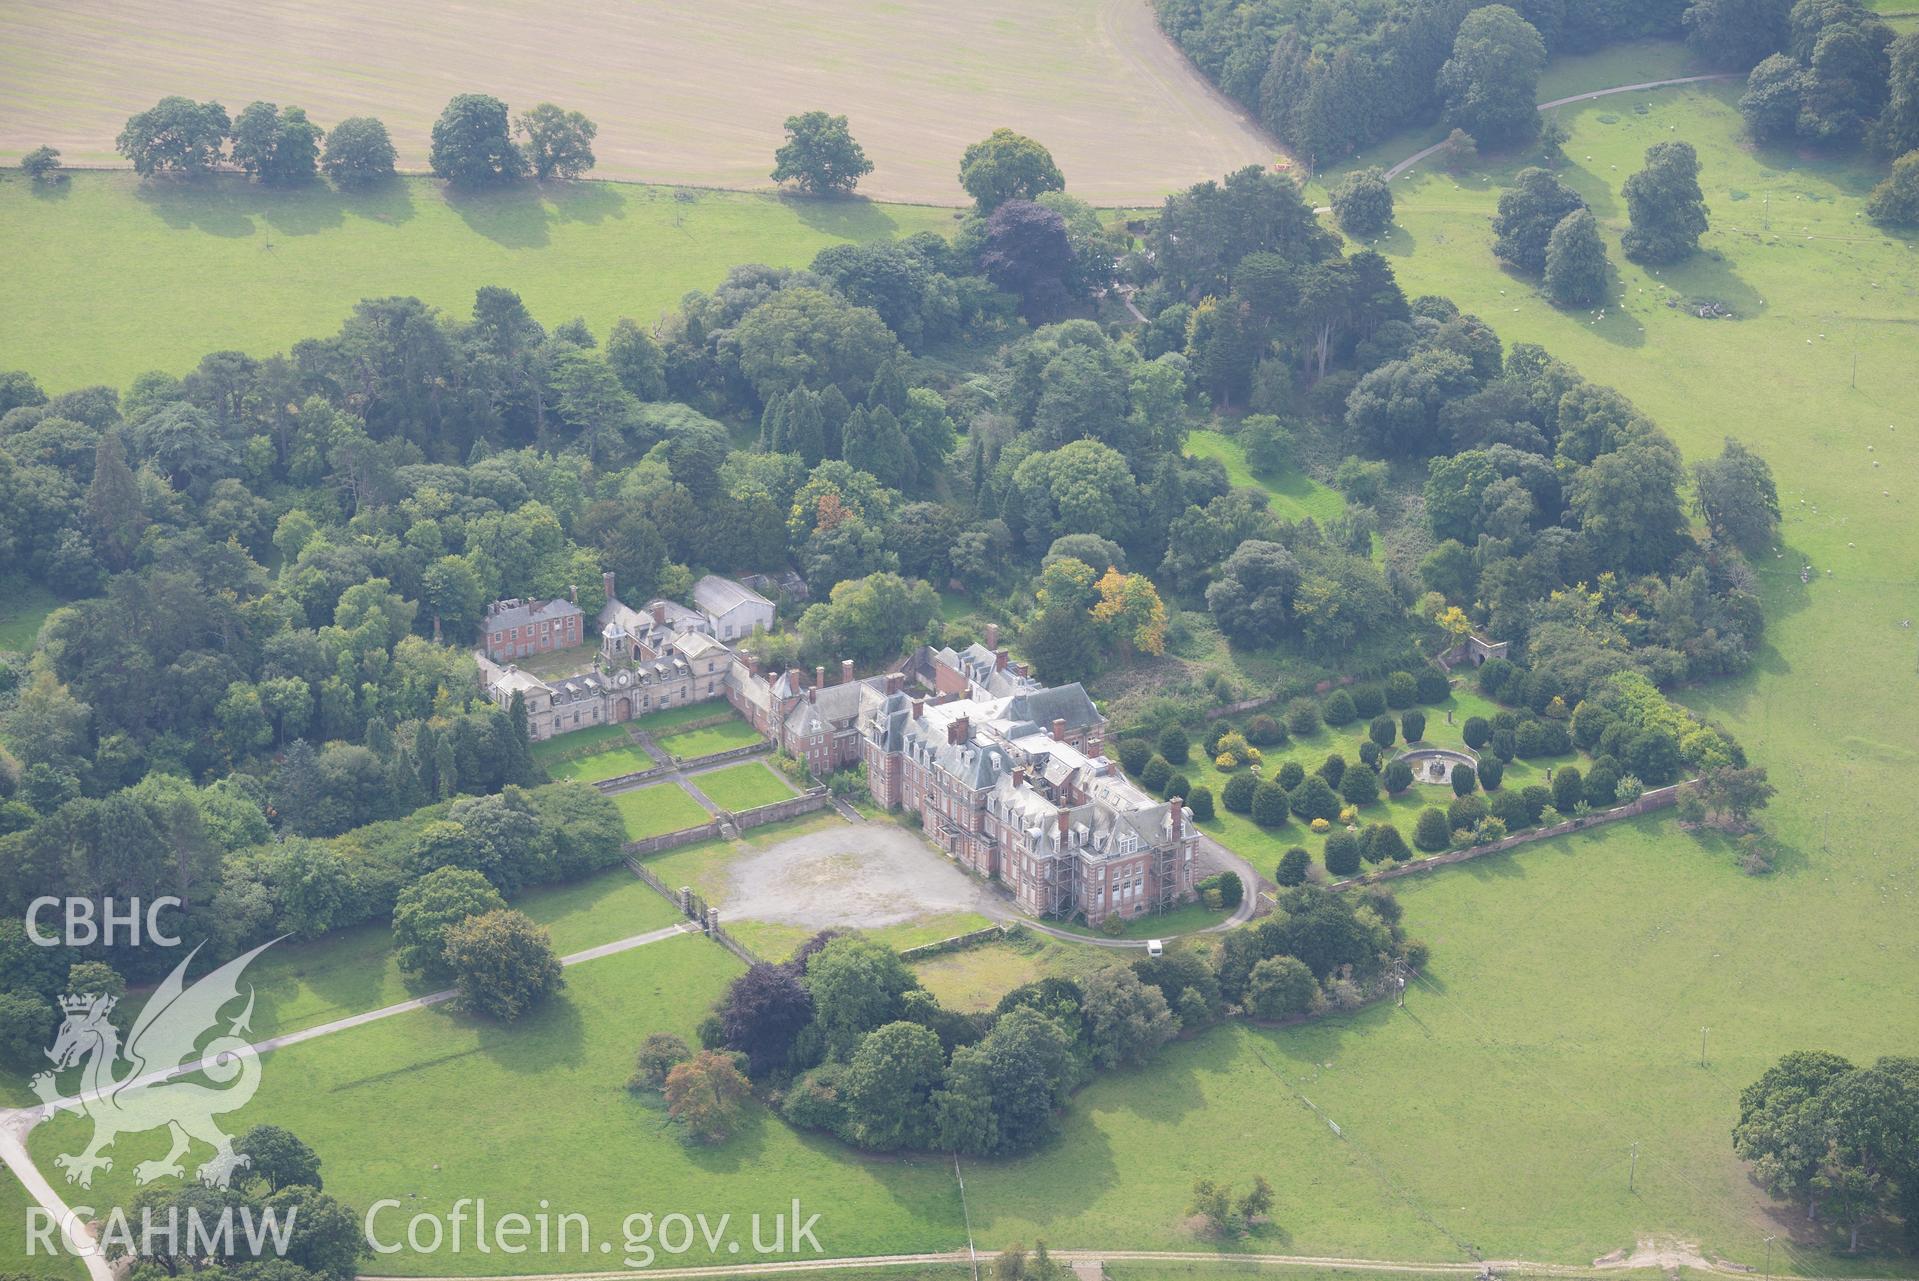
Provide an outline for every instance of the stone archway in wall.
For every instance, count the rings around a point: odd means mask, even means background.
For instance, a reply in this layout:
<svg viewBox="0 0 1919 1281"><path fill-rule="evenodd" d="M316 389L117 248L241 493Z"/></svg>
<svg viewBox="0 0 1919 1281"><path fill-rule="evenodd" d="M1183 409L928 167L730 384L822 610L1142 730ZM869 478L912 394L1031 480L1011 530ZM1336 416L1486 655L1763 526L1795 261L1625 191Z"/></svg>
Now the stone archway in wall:
<svg viewBox="0 0 1919 1281"><path fill-rule="evenodd" d="M615 722L626 722L632 718L632 703L630 698L622 696L615 701L613 711L613 718Z"/></svg>

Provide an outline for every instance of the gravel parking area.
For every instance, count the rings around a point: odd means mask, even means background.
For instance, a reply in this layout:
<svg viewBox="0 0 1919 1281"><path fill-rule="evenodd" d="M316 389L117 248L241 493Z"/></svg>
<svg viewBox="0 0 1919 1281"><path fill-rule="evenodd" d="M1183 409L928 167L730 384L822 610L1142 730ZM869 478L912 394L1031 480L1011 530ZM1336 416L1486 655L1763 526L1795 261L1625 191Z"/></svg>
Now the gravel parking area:
<svg viewBox="0 0 1919 1281"><path fill-rule="evenodd" d="M755 852L734 863L729 870L729 892L722 901L725 917L823 928L831 926L877 928L948 912L976 912L999 921L1014 914L1009 900L969 875L912 833L889 823L869 822L808 833Z"/></svg>

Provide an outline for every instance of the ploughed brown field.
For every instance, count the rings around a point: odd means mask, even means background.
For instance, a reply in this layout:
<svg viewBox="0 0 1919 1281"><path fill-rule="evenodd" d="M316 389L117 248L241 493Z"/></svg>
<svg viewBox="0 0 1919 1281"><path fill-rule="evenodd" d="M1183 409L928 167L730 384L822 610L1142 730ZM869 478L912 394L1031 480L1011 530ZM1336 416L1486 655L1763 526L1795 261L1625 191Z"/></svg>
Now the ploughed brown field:
<svg viewBox="0 0 1919 1281"><path fill-rule="evenodd" d="M406 168L425 169L429 126L452 94L483 90L519 110L548 99L583 111L599 124L597 177L744 188L765 187L787 115L814 108L845 114L876 168L860 189L876 199L961 204L956 165L963 147L1001 125L1032 134L1051 148L1075 194L1100 205L1135 204L1242 165L1275 160L1275 145L1200 78L1156 28L1148 0L476 0L448 5L386 0L279 0L266 6L234 0L16 0L0 8L0 154L12 158L44 142L62 149L67 164L120 164L112 145L124 118L170 93L221 101L231 113L255 99L303 106L322 127L360 113L385 120Z"/></svg>

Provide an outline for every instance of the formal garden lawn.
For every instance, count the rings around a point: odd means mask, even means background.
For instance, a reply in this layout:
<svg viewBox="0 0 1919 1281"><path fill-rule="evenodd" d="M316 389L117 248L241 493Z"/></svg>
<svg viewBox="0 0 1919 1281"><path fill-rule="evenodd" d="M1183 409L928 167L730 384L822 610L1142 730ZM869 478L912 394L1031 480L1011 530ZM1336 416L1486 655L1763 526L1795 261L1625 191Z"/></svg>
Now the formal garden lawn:
<svg viewBox="0 0 1919 1281"><path fill-rule="evenodd" d="M657 764L645 751L629 741L625 743L545 765L547 774L555 780L593 782L645 771Z"/></svg>
<svg viewBox="0 0 1919 1281"><path fill-rule="evenodd" d="M631 722L634 727L656 737L668 735L689 725L711 722L720 722L737 715L725 701L708 700L687 703L646 713Z"/></svg>
<svg viewBox="0 0 1919 1281"><path fill-rule="evenodd" d="M551 769L555 764L572 758L618 747L633 742L624 725L594 725L531 743L529 752L536 763Z"/></svg>
<svg viewBox="0 0 1919 1281"><path fill-rule="evenodd" d="M629 841L694 827L709 820L709 813L677 782L665 782L613 794L612 798L621 815Z"/></svg>
<svg viewBox="0 0 1919 1281"><path fill-rule="evenodd" d="M263 357L333 332L360 299L413 294L453 315L467 316L477 287L496 284L519 291L536 318L549 327L581 315L601 338L622 315L649 326L692 289L712 289L736 263L803 266L830 244L950 230L953 211L931 207L789 200L772 196L617 183L558 184L512 193L449 198L431 181L408 179L367 195L343 195L324 187L276 193L226 177L199 184L138 183L131 174L81 173L37 191L9 171L0 180L0 232L8 243L36 246L0 279L0 344L8 367L30 370L51 393L100 382L122 389L142 371L184 374L208 351L232 349ZM197 318L191 327L170 322L187 313Z"/></svg>
<svg viewBox="0 0 1919 1281"><path fill-rule="evenodd" d="M691 760L721 752L761 743L765 739L743 719L733 718L718 724L664 735L657 738L658 746L672 756L685 760Z"/></svg>
<svg viewBox="0 0 1919 1281"><path fill-rule="evenodd" d="M691 776L693 784L723 809L733 812L750 809L792 798L797 792L781 777L761 761L748 761Z"/></svg>
<svg viewBox="0 0 1919 1281"><path fill-rule="evenodd" d="M1069 921L1048 921L1056 928L1091 938L1114 938L1130 940L1151 939L1169 939L1196 932L1221 923L1230 915L1229 911L1209 909L1202 903L1191 903L1126 921L1116 932L1088 927L1077 918ZM1135 958L1128 956L1120 959L1130 960Z"/></svg>
<svg viewBox="0 0 1919 1281"><path fill-rule="evenodd" d="M744 1130L720 1148L684 1144L654 1100L624 1089L638 1044L650 1032L668 1031L694 1042L696 1025L741 966L730 954L701 938L687 935L570 967L564 993L516 1025L482 1023L437 1006L321 1038L265 1056L259 1093L228 1124L241 1129L265 1121L286 1127L313 1145L325 1163L328 1191L363 1211L378 1199L393 1198L404 1207L395 1224L425 1209L444 1214L457 1198L485 1196L490 1213L534 1212L542 1200L588 1216L595 1232L618 1243L620 1223L635 1208L735 1215L788 1210L793 1196L824 1213L816 1232L828 1255L886 1252L910 1242L950 1250L966 1240L949 1158L858 1160L829 1142L800 1136L751 1102ZM457 1265L464 1276L605 1269L604 1255L507 1255L462 1253ZM90 1200L103 1206L131 1194L134 1163L165 1151L164 1136L151 1132L118 1140L113 1171L97 1176ZM66 1115L34 1132L30 1147L42 1168L86 1139L87 1121ZM380 1258L379 1271L397 1275L444 1275L448 1258L403 1253ZM724 1262L701 1246L682 1263Z"/></svg>

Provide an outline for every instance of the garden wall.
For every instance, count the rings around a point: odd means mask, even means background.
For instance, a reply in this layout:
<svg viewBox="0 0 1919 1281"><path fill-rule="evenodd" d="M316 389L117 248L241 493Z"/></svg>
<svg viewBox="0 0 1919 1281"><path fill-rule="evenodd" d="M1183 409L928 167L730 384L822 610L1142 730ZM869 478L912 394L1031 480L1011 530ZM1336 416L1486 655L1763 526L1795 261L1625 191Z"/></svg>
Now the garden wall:
<svg viewBox="0 0 1919 1281"><path fill-rule="evenodd" d="M992 942L997 942L1012 935L1015 927L998 925L993 925L931 943L899 950L898 954L902 960L924 959Z"/></svg>
<svg viewBox="0 0 1919 1281"><path fill-rule="evenodd" d="M657 765L648 769L595 781L592 785L603 793L618 792L672 774L676 767L671 765Z"/></svg>
<svg viewBox="0 0 1919 1281"><path fill-rule="evenodd" d="M828 788L815 787L796 797L733 813L732 818L737 828L743 830L796 817L826 808L829 803Z"/></svg>
<svg viewBox="0 0 1919 1281"><path fill-rule="evenodd" d="M757 743L745 745L699 757L683 759L675 758L680 769L694 769L723 764L763 754L771 750L771 742L762 741Z"/></svg>
<svg viewBox="0 0 1919 1281"><path fill-rule="evenodd" d="M703 840L720 836L720 823L716 819L707 823L626 843L623 848L627 855L636 856L664 851Z"/></svg>
<svg viewBox="0 0 1919 1281"><path fill-rule="evenodd" d="M1597 825L1635 817L1674 805L1683 783L1647 791L1636 801L1579 819L1573 819L1548 827L1521 832L1491 843L1445 852L1332 883L1331 888L1338 890L1375 883L1427 871L1440 866L1455 864Z"/></svg>

